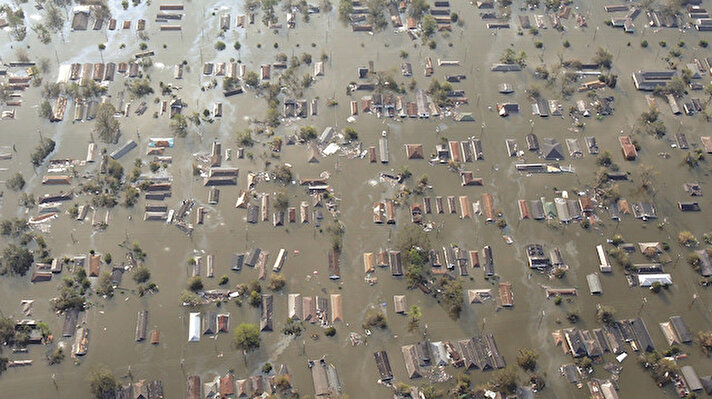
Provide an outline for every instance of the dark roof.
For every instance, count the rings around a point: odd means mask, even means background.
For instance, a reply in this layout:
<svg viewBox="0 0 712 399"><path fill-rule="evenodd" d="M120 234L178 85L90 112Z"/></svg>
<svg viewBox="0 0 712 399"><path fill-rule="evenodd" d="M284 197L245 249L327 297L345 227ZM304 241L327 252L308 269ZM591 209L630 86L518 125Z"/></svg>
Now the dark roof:
<svg viewBox="0 0 712 399"><path fill-rule="evenodd" d="M695 251L698 255L700 259L700 267L699 271L701 275L707 277L712 275L712 262L709 255L706 250L699 250Z"/></svg>
<svg viewBox="0 0 712 399"><path fill-rule="evenodd" d="M379 351L374 353L374 356L378 370L379 374L381 380L392 380L393 376L392 370L389 361L387 353L384 351Z"/></svg>
<svg viewBox="0 0 712 399"><path fill-rule="evenodd" d="M273 295L269 294L262 294L261 310L260 327L261 331L272 331L273 301Z"/></svg>
<svg viewBox="0 0 712 399"><path fill-rule="evenodd" d="M641 318L631 319L630 323L634 333L640 350L648 352L654 351L655 349L652 339L644 322Z"/></svg>
<svg viewBox="0 0 712 399"><path fill-rule="evenodd" d="M217 333L217 315L214 311L207 311L202 319L202 333L206 335L212 335Z"/></svg>
<svg viewBox="0 0 712 399"><path fill-rule="evenodd" d="M567 339L569 345L569 349L573 357L578 357L586 355L586 351L584 343L581 335L579 331L575 329L570 329L564 332Z"/></svg>
<svg viewBox="0 0 712 399"><path fill-rule="evenodd" d="M552 138L544 138L541 145L541 149L543 157L548 160L560 160L564 159L563 150L561 144Z"/></svg>
<svg viewBox="0 0 712 399"><path fill-rule="evenodd" d="M76 309L70 309L65 312L65 317L62 330L62 337L70 337L74 335L76 328L78 317L79 311Z"/></svg>
<svg viewBox="0 0 712 399"><path fill-rule="evenodd" d="M405 363L408 377L412 379L412 378L416 378L421 377L420 369L418 365L417 359L417 355L415 345L406 345L401 347L403 354Z"/></svg>
<svg viewBox="0 0 712 399"><path fill-rule="evenodd" d="M261 249L259 248L252 248L248 254L245 260L245 265L254 267L258 262L259 261L259 257L261 253Z"/></svg>
<svg viewBox="0 0 712 399"><path fill-rule="evenodd" d="M712 395L712 376L702 376L704 377L700 377L700 381L705 391L708 395Z"/></svg>
<svg viewBox="0 0 712 399"><path fill-rule="evenodd" d="M692 335L685 324L683 320L680 316L672 316L669 318L673 328L678 336L681 342L685 343L692 342Z"/></svg>

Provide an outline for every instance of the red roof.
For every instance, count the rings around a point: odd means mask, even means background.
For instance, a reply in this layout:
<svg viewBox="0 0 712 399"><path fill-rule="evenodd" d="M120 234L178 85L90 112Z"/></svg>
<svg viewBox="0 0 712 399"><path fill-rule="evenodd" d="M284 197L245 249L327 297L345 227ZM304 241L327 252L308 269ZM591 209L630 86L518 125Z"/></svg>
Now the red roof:
<svg viewBox="0 0 712 399"><path fill-rule="evenodd" d="M221 398L225 398L228 396L235 394L234 377L233 373L229 373L220 378L220 392Z"/></svg>
<svg viewBox="0 0 712 399"><path fill-rule="evenodd" d="M217 316L218 327L218 331L221 332L228 332L229 326L229 315L223 314Z"/></svg>

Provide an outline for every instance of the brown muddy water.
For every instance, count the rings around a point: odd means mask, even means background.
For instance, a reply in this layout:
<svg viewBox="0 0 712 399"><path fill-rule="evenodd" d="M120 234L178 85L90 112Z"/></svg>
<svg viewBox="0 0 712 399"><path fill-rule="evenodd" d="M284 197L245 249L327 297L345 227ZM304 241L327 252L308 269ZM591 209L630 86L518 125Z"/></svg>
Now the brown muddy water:
<svg viewBox="0 0 712 399"><path fill-rule="evenodd" d="M46 366L44 347L32 346L28 354L10 354L11 359L34 359L32 367L10 369L0 377L0 397L89 397L88 374L103 364L123 382L133 378L162 379L168 398L185 396L185 376L197 374L205 379L233 368L238 379L258 373L265 361L288 364L296 388L306 396L314 393L306 360L324 356L337 367L345 395L352 397L391 398L392 390L376 383L378 377L372 352L386 349L397 381L421 385L423 380L408 380L399 346L420 341L423 332L409 334L407 318L393 313L392 295L405 293L409 305L420 305L429 340L455 340L485 333L493 333L508 364L515 364L517 349L527 346L540 351L539 368L548 385L538 396L545 398L589 397L587 389L577 389L559 375L559 365L572 361L552 340L550 331L568 326L565 313L575 309L583 318L575 326L582 329L598 327L594 314L597 302L615 306L618 318L643 317L659 350L666 345L657 323L681 314L692 332L712 328L710 293L698 285L698 275L684 262L688 251L675 243L679 230L690 230L699 237L711 228L709 201L701 200L702 212L682 214L675 203L686 198L681 183L698 180L707 191L708 162L694 170L679 165L685 152L670 147L672 134L682 130L693 144L710 129L701 117L672 116L665 104L658 101L669 133L664 141L637 134L642 149L638 162L624 162L616 139L620 131L630 133L639 114L647 108L643 94L636 91L629 76L638 69L664 69L669 47L683 39L682 62L711 55L696 44L705 35L694 31L642 29L646 16L638 16L634 35L604 25L603 2L574 2L573 7L587 16L589 28L577 29L574 19L563 20L566 31L540 30L538 37L517 34L516 9L510 30L488 31L473 5L455 2L450 5L465 22L448 34L436 34L437 48L432 50L391 29L376 34L354 33L338 21L337 11L313 15L307 24L298 16L296 29L269 30L259 23L225 33L226 51L216 52L219 14L228 10L234 16L244 12L238 2L186 2L181 32L160 32L154 17L159 3L123 9L112 1L112 13L118 21L146 18L149 49L157 52L148 73L156 91L145 115L121 118L122 142L134 138L140 146L120 160L128 172L147 147L147 138L170 136L167 117L152 118L159 80L182 87L177 93L191 112L210 108L216 100L224 103L224 117L194 129L166 153L174 158L167 172L173 178L173 195L165 203L175 209L183 199L193 198L208 210L206 222L189 237L170 224L142 221L143 198L133 209L112 208L108 230L94 233L89 220L79 224L64 214L52 222L47 240L55 257L85 254L91 249L123 258L122 240L138 241L148 254L146 262L161 292L139 298L128 273L121 284L127 288L108 300L91 296L87 317L90 334L89 352L76 366L68 357L60 366ZM233 208L240 188L245 188L248 171L263 171L269 138L258 136L254 157L223 162L240 168L238 187L221 187L219 206L207 205L207 190L191 171L194 153L208 153L212 140L220 140L225 148L238 148L233 133L249 126L248 118L262 118L267 105L250 90L225 100L219 89L199 90L210 81L200 73L202 63L240 60L253 72L281 51L290 56L308 52L317 60L322 51L330 55L324 73L304 95L305 99L319 98L319 116L281 124L276 135L291 135L301 126L355 127L365 147L377 144L382 130L389 131L391 163L386 166L344 157L321 157L319 163L307 163L305 146L285 146L278 161L291 164L296 178L312 178L327 170L345 229L341 280L330 281L327 272L328 237L310 224L276 228L265 222L247 226L244 210ZM434 299L379 270L374 287L364 283L362 253L388 247L399 228L410 223L406 207L399 208L396 226L374 225L371 218L372 201L393 197L394 188L378 180L378 172L394 170L405 164L416 178L427 173L433 187L426 196L468 195L471 201L490 191L509 225L505 231L515 242L507 246L500 230L480 217L463 221L455 215L427 215L439 228L429 234L434 248L453 243L470 250L492 245L498 278L513 283L515 307L497 310L495 302L465 306L459 321L452 321ZM553 198L555 189L574 192L588 188L598 167L593 156L561 162L574 167L576 174L526 176L514 170L515 159L505 154L504 138L517 139L521 149L529 132L561 141L571 137L596 136L601 150L609 150L623 171L632 172L632 181L621 183L622 195L630 201L648 199L639 189L640 164L651 165L656 170L654 199L664 230L627 216L619 223L611 222L604 209L596 210L602 222L588 232L576 224L562 226L518 219L517 199ZM189 277L187 261L197 251L215 254L215 276L229 275L231 285L255 280L257 271L247 268L238 273L229 270L232 254L257 246L269 251L273 260L280 247L290 252L282 271L288 282L284 292L275 295L275 332L262 334L262 347L244 359L231 345L230 333L187 343L189 309L180 306L178 298ZM391 71L398 82L410 82L400 75L400 50L407 50L418 87L427 88L431 79L462 73L468 78L454 87L465 91L471 102L460 110L474 113L475 123L455 123L451 118L397 121L364 114L347 123L349 99L359 100L361 91L349 97L344 93L348 82L357 80L356 67L374 61L376 70ZM537 65L576 57L587 62L599 45L614 53L613 73L619 74L618 87L602 93L615 96L615 114L602 120L587 117L584 132L571 133L572 119L532 117L524 88L535 80L530 70ZM84 158L93 122L71 123L72 105L63 122L52 124L37 117L35 105L41 100L40 88L26 90L15 120L0 120L0 145L16 147L12 161L2 161L5 176L20 170L28 182L25 190L37 195L60 190L40 185L47 167L32 169L28 156L40 136L54 138L58 148L49 158ZM619 232L629 242L670 241L672 287L656 295L642 288L628 288L621 268L601 278L604 294L599 298L589 296L585 276L598 270L594 247ZM130 61L139 48L135 30L69 32L68 28L49 45L41 45L31 31L24 43L12 42L7 32L1 33L0 55L5 62L15 59L15 48L28 46L31 58L48 57L52 66L44 81L55 81L58 63ZM344 322L338 322L336 338L325 338L313 324L297 340L282 336L288 292L309 295L342 294ZM420 160L406 160L402 144L422 143L428 155L444 137L454 141L476 136L483 141L485 160L463 166L485 180L483 187L460 187L458 174ZM35 299L33 318L46 321L57 335L63 321L50 310L49 299L58 293L59 275L50 282L31 284L28 277L0 278L0 298L3 314L21 318L20 299ZM524 245L535 242L559 248L570 269L562 281L552 281L527 269ZM674 398L673 389L660 390L630 354L619 380L621 397ZM363 332L360 325L367 307L385 302L389 329L375 332L364 345L353 347L348 340L349 331ZM506 47L513 44L513 49L527 51L529 68L525 72L504 74L488 71ZM149 310L149 329L161 330L160 346L133 342L137 310ZM230 302L201 308L231 313L231 326L259 320L259 310ZM559 307L545 298L542 285L579 288L579 296ZM710 375L712 368L696 343L683 348L690 356L678 363L694 366L699 375ZM3 218L25 216L15 193L5 189L1 210ZM461 60L461 67L436 67L433 78L423 77L424 57ZM523 112L502 119L492 110L498 101L518 101ZM483 280L482 270L471 270L464 289L496 288L495 282ZM129 99L122 85L128 79L118 76L110 89L114 106ZM309 198L300 186L288 187L292 206ZM181 80L173 80L173 66L187 59L190 69ZM508 96L497 93L497 83L511 82L516 92ZM488 381L492 372L471 371L474 384ZM543 88L544 97L560 100L559 86ZM257 192L274 192L280 189L275 183L259 183ZM577 93L562 101L565 111L586 93ZM41 13L25 3L28 22ZM595 375L606 379L610 374L597 365ZM217 288L217 279L204 278L207 288ZM325 106L331 96L340 102L335 108ZM239 53L231 48L235 39L243 43ZM96 44L104 42L108 48L100 55ZM672 153L668 160L656 155L663 150ZM647 49L638 45L643 37L651 43ZM283 24L287 14L280 9L277 16ZM78 169L94 173L96 164ZM535 49L534 40L543 41L543 49ZM317 342L308 337L315 332L322 336ZM299 73L311 73L311 67L303 66ZM632 262L645 262L638 252ZM667 40L667 50L656 45ZM527 161L538 160L527 152Z"/></svg>

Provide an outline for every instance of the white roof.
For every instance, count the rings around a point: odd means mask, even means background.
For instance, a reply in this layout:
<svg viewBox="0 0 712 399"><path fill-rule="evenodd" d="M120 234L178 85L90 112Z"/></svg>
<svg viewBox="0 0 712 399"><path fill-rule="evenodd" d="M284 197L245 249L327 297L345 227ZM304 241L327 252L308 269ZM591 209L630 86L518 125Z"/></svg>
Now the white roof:
<svg viewBox="0 0 712 399"><path fill-rule="evenodd" d="M188 342L198 342L200 339L200 330L201 320L199 311L194 313L190 313L189 318L189 323Z"/></svg>
<svg viewBox="0 0 712 399"><path fill-rule="evenodd" d="M671 285L672 283L670 274L639 274L638 277L639 286L644 287L650 287L654 282L658 282L664 285Z"/></svg>

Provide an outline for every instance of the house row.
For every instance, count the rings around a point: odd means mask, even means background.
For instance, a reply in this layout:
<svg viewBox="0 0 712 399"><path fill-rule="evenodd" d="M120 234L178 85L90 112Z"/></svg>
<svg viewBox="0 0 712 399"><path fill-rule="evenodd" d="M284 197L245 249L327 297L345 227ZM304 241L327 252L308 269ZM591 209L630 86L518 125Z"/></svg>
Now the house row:
<svg viewBox="0 0 712 399"><path fill-rule="evenodd" d="M564 267L566 266L560 251L557 247L552 248L547 256L544 250L544 246L540 244L530 244L525 247L525 249L527 256L527 262L530 269L545 269L551 267Z"/></svg>
<svg viewBox="0 0 712 399"><path fill-rule="evenodd" d="M103 28L105 20L101 18L95 18L93 15L93 5L81 5L75 6L72 10L72 19L70 23L70 28L72 32L77 31L85 31L89 29L91 21L91 29L95 31L101 30ZM146 30L146 19L138 19L136 22L136 29L138 32ZM117 20L113 18L109 18L107 28L112 31L118 28L118 24ZM130 20L123 20L120 29L127 30L131 29L132 21Z"/></svg>
<svg viewBox="0 0 712 399"><path fill-rule="evenodd" d="M291 387L291 375L286 365L282 364L277 369L276 373L268 376L258 375L251 376L244 379L237 379L233 373L229 372L223 376L216 376L210 379L201 380L200 376L192 375L187 378L187 386L186 399L222 398L249 398L258 397L264 394L274 393Z"/></svg>
<svg viewBox="0 0 712 399"><path fill-rule="evenodd" d="M664 27L669 28L677 28L680 24L679 17L676 15L672 15L669 13L664 12L660 10L649 10L645 12L648 25L651 27L656 28Z"/></svg>
<svg viewBox="0 0 712 399"><path fill-rule="evenodd" d="M470 218L474 215L484 215L486 222L494 222L497 216L494 207L494 201L491 193L483 193L480 200L471 203L468 196L458 196L457 200L454 196L446 196L447 213L452 214L458 214L458 203L459 205L459 214L462 219ZM422 210L424 214L441 214L446 213L442 195L433 197L424 197ZM469 185L479 185L476 183L470 183ZM466 175L463 179L467 179Z"/></svg>
<svg viewBox="0 0 712 399"><path fill-rule="evenodd" d="M243 79L246 72L246 65L240 63L234 62L217 62L219 63L208 62L204 63L202 69L202 75L207 76L225 77L235 79ZM174 77L178 79L182 77L182 69L175 71Z"/></svg>
<svg viewBox="0 0 712 399"><path fill-rule="evenodd" d="M393 277L400 277L404 275L403 262L401 252L396 250L386 250L382 249L378 252L366 252L363 254L364 268L364 272L367 274L375 272L377 266L381 268L389 268Z"/></svg>
<svg viewBox="0 0 712 399"><path fill-rule="evenodd" d="M668 321L660 322L659 325L667 341L670 346L684 344L690 344L694 338L681 317L676 315L669 317Z"/></svg>
<svg viewBox="0 0 712 399"><path fill-rule="evenodd" d="M520 220L528 219L539 220L550 220L558 218L560 222L565 224L582 219L593 213L593 206L588 196L574 200L557 197L552 202L543 197L539 200L518 200L518 206L520 214Z"/></svg>
<svg viewBox="0 0 712 399"><path fill-rule="evenodd" d="M237 208L246 208L246 222L254 225L260 221L269 221L269 215L270 195L263 192L259 206L249 203L249 192L243 191L238 198L236 205ZM310 221L310 205L306 201L302 201L299 207L287 207L285 211L279 210L272 213L272 223L274 227L282 226L286 223L292 224L297 223L308 224ZM322 204L320 200L321 196L316 195L314 202L315 207L313 220L317 222L324 218L320 208ZM327 185L322 187L328 188Z"/></svg>
<svg viewBox="0 0 712 399"><path fill-rule="evenodd" d="M327 326L339 321L343 321L342 304L342 298L341 294L330 294L329 298L317 296L303 296L297 293L288 294L288 317L295 320L300 320L312 323L319 323L320 325Z"/></svg>
<svg viewBox="0 0 712 399"><path fill-rule="evenodd" d="M164 388L161 380L149 380L142 379L136 382L119 385L116 390L116 399L133 399L137 398L148 399L164 399Z"/></svg>
<svg viewBox="0 0 712 399"><path fill-rule="evenodd" d="M404 96L395 96L388 94L382 95L378 94L362 97L361 101L351 101L350 106L350 116L356 116L360 113L374 113L388 117L413 118L420 118L439 117L442 113L438 105L433 102L429 95L419 89L416 93L416 101L407 101ZM374 90L369 84L359 84L352 87L351 90ZM466 103L467 99L463 97L459 96L453 99L455 102Z"/></svg>
<svg viewBox="0 0 712 399"><path fill-rule="evenodd" d="M646 221L650 219L657 219L657 211L655 206L652 202L644 201L638 202L630 204L626 198L621 198L617 201L613 201L608 204L607 208L609 215L612 220L620 221L622 215L628 215L632 214L637 218Z"/></svg>
<svg viewBox="0 0 712 399"><path fill-rule="evenodd" d="M283 114L285 118L306 118L309 116L317 116L318 112L318 106L317 99L313 99L310 101L303 99L294 99L290 98L285 100L283 106Z"/></svg>
<svg viewBox="0 0 712 399"><path fill-rule="evenodd" d="M465 250L453 245L442 247L442 250L436 249L431 250L429 254L429 258L433 274L445 274L447 270L456 270L460 276L468 276L468 268L477 268L482 267L485 276L491 277L495 275L492 251L491 246L484 246L482 251L472 250ZM479 257L481 252L482 258Z"/></svg>
<svg viewBox="0 0 712 399"><path fill-rule="evenodd" d="M497 346L494 335L488 334L483 336L459 340L455 342L435 342L423 341L401 347L408 376L410 379L422 377L426 377L432 373L433 368L450 365L457 367L463 367L467 370L476 369L483 371L505 368L506 363Z"/></svg>
<svg viewBox="0 0 712 399"><path fill-rule="evenodd" d="M229 321L230 317L229 313L223 313L219 314L212 311L208 311L203 313L199 312L193 312L189 313L188 338L188 342L199 342L201 335L214 335L218 333L225 333L229 332Z"/></svg>
<svg viewBox="0 0 712 399"><path fill-rule="evenodd" d="M571 328L555 331L554 335L557 345L562 345L564 352L575 358L586 356L595 361L601 361L603 354L609 352L617 355L627 351L626 344L630 345L631 349L635 351L650 352L656 350L645 322L640 318L616 321L601 328L590 330L582 330Z"/></svg>
<svg viewBox="0 0 712 399"><path fill-rule="evenodd" d="M457 163L470 162L477 160L484 160L484 155L481 140L479 139L469 139L471 140L457 141L450 141L446 144L437 144L435 150L435 159L433 160L443 164L447 164L451 160Z"/></svg>

